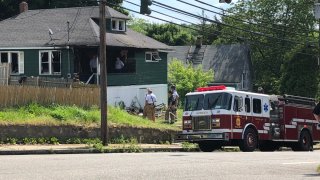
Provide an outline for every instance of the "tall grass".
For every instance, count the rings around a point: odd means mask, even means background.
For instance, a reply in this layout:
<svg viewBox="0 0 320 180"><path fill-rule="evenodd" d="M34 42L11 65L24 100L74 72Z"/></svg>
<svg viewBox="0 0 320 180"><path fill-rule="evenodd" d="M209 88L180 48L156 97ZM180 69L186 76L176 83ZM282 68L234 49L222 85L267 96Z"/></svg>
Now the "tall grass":
<svg viewBox="0 0 320 180"><path fill-rule="evenodd" d="M42 125L72 125L89 126L93 126L100 127L100 109L97 107L86 108L82 108L75 106L70 106L52 105L47 107L32 103L28 105L21 107L13 108L9 108L0 110L0 124L19 124ZM115 107L108 106L108 113L107 119L109 125L119 125L137 127L145 127L161 129L165 129L180 130L176 125L172 125L166 124L162 118L157 119L155 123L151 121L138 116L130 115L125 111Z"/></svg>

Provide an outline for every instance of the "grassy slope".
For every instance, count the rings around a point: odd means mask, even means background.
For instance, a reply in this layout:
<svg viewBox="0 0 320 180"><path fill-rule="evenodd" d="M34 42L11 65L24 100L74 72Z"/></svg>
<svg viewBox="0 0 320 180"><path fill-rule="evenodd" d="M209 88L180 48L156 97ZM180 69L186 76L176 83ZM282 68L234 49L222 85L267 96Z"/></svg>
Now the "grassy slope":
<svg viewBox="0 0 320 180"><path fill-rule="evenodd" d="M18 108L12 108L0 110L0 124L21 124L44 125L70 125L93 126L100 127L100 111L97 107L93 107L89 109L85 109L73 106L64 106L54 105L49 107L45 107L34 104L30 104L30 105ZM165 129L180 130L179 125L181 125L181 120L178 122L172 125L165 123L163 117L156 120L156 123L140 117L131 115L124 111L114 107L108 107L108 117L107 117L109 125L121 125L137 127L147 127L161 129Z"/></svg>

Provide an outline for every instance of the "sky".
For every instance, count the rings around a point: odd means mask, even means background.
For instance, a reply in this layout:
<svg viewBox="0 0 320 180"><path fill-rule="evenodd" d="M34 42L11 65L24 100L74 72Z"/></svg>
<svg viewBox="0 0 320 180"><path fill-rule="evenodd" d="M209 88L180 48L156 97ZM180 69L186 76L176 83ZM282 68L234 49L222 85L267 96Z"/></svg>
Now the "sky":
<svg viewBox="0 0 320 180"><path fill-rule="evenodd" d="M150 7L152 11L151 15L149 16L154 16L158 18L164 19L171 22L180 23L178 24L190 22L193 23L200 23L200 20L196 18L191 18L193 17L183 15L160 7L154 2L153 3ZM177 0L154 0L157 2L188 12L193 14L202 16L202 11L200 8L194 7L185 3L181 2ZM213 19L216 15L219 19L220 16L215 13L211 12L210 11L215 11L221 13L222 11L216 8L200 3L195 0L182 0L193 5L208 9L209 11L204 11L205 16L208 18ZM199 0L201 1L208 4L225 9L226 9L232 6L232 3L231 4L223 3L219 3L219 0ZM140 7L139 7L129 3L127 2L131 2L139 5L140 6L140 0L124 0L123 3L123 7L134 10L139 12L140 11ZM149 22L160 23L166 23L164 22L156 19L141 15L137 13L130 12L130 14L137 18L142 18L148 20ZM165 14L175 17L175 18L172 18L156 12L154 11L158 11ZM232 0L232 2L235 2L238 0ZM181 20L174 19L176 18L183 19Z"/></svg>

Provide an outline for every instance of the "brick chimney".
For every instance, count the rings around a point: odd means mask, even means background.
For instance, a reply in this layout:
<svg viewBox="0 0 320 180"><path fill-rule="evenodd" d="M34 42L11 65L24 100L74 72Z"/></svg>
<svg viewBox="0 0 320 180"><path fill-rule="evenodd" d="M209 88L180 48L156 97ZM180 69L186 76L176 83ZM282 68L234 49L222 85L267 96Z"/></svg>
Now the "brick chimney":
<svg viewBox="0 0 320 180"><path fill-rule="evenodd" d="M19 5L20 13L22 13L28 11L28 3L24 1L22 1Z"/></svg>

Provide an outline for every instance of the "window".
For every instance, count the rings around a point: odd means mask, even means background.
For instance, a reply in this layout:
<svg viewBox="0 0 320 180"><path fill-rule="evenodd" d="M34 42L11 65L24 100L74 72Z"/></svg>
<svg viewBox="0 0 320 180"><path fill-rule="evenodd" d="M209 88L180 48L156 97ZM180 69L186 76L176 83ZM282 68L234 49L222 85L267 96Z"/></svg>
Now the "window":
<svg viewBox="0 0 320 180"><path fill-rule="evenodd" d="M125 26L125 22L124 20L114 19L112 21L112 30L117 31L124 31L126 30Z"/></svg>
<svg viewBox="0 0 320 180"><path fill-rule="evenodd" d="M146 52L145 54L145 58L146 62L157 62L161 60L161 59L158 52Z"/></svg>
<svg viewBox="0 0 320 180"><path fill-rule="evenodd" d="M251 108L250 105L250 98L246 97L245 100L245 108L247 113L250 113L251 110L249 109Z"/></svg>
<svg viewBox="0 0 320 180"><path fill-rule="evenodd" d="M60 75L61 73L61 51L40 51L40 66L39 73L42 75Z"/></svg>
<svg viewBox="0 0 320 180"><path fill-rule="evenodd" d="M243 98L238 96L235 96L234 100L234 104L233 109L235 112L240 112L244 109L242 109L243 103Z"/></svg>
<svg viewBox="0 0 320 180"><path fill-rule="evenodd" d="M19 51L17 52L0 52L0 62L3 63L9 63L11 67L11 74L23 74L24 72L24 52L19 52Z"/></svg>
<svg viewBox="0 0 320 180"><path fill-rule="evenodd" d="M19 57L18 53L11 53L11 67L12 73L16 73L20 72L17 70L19 69L18 67L19 61Z"/></svg>
<svg viewBox="0 0 320 180"><path fill-rule="evenodd" d="M1 61L1 63L8 63L9 62L8 59L9 59L8 54L7 52L2 52L0 57Z"/></svg>
<svg viewBox="0 0 320 180"><path fill-rule="evenodd" d="M261 104L261 100L259 99L253 99L253 112L257 114L261 114L262 110Z"/></svg>
<svg viewBox="0 0 320 180"><path fill-rule="evenodd" d="M204 110L219 109L224 109L229 110L231 109L232 99L232 95L228 93L214 93L210 94L206 94L205 96L204 103Z"/></svg>
<svg viewBox="0 0 320 180"><path fill-rule="evenodd" d="M184 110L187 111L191 111L200 110L204 107L203 106L204 95L188 95L190 96L186 96L185 101L185 106Z"/></svg>

